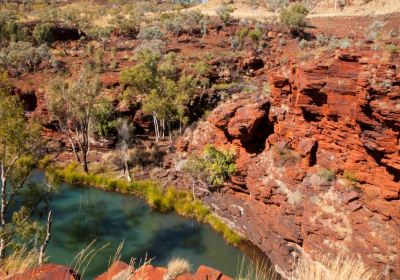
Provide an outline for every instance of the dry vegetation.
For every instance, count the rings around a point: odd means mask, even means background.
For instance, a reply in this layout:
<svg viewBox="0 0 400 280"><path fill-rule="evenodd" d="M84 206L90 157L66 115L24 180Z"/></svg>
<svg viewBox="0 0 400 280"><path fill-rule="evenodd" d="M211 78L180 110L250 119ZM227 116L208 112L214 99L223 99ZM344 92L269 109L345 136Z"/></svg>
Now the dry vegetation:
<svg viewBox="0 0 400 280"><path fill-rule="evenodd" d="M365 267L362 261L354 257L349 257L341 253L334 256L322 256L317 260L313 260L308 258L304 258L299 261L294 270L293 275L290 279L293 280L376 280L380 278L379 274L372 270Z"/></svg>

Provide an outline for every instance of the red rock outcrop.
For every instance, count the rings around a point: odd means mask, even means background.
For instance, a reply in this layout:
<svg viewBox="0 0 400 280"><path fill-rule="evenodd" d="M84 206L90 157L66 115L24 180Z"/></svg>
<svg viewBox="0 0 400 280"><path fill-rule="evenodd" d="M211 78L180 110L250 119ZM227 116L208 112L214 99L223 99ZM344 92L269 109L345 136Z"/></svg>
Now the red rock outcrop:
<svg viewBox="0 0 400 280"><path fill-rule="evenodd" d="M165 267L155 267L151 265L145 265L136 270L127 264L121 261L117 261L111 265L107 271L95 278L95 280L117 280L121 279L128 280L140 280L144 279L153 280L162 280L167 270ZM46 264L36 268L30 269L20 274L8 277L0 273L1 279L8 280L76 280L81 279L79 275L65 266L54 264ZM200 266L194 274L185 274L178 277L177 280L232 280L232 278L224 275L219 271L210 267Z"/></svg>
<svg viewBox="0 0 400 280"><path fill-rule="evenodd" d="M229 188L223 193L215 192L202 197L220 216L227 218L236 229L243 233L266 253L281 271L288 272L300 254L306 253L314 257L343 251L358 256L366 265L374 267L388 279L400 279L400 182L400 85L399 56L384 53L381 58L374 56L369 50L359 51L338 51L333 55L310 61L292 65L269 74L270 93L254 95L244 94L233 97L231 101L216 108L206 121L199 123L195 130L190 130L177 141L177 148L183 157L188 153L200 153L206 144L213 144L219 147L236 151L237 174L233 178Z"/></svg>
<svg viewBox="0 0 400 280"><path fill-rule="evenodd" d="M94 280L115 280L119 279L134 280L144 279L153 280L162 280L167 270L162 267L155 267L151 265L145 265L136 270L132 270L132 268L127 264L121 261L117 261L104 273L96 278ZM224 275L219 271L205 266L200 266L197 271L193 274L185 274L178 277L177 280L231 280L231 278Z"/></svg>
<svg viewBox="0 0 400 280"><path fill-rule="evenodd" d="M23 273L1 279L8 280L64 280L76 280L80 279L79 275L67 267L62 265L52 264L46 264L27 271Z"/></svg>

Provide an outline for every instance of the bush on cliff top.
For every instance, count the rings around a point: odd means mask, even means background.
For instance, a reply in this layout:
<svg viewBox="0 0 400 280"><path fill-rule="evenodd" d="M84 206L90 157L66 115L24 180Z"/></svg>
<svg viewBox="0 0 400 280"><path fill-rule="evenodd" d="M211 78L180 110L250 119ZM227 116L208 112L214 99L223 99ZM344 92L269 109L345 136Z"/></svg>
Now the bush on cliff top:
<svg viewBox="0 0 400 280"><path fill-rule="evenodd" d="M301 4L294 4L289 7L289 8L285 9L282 11L280 16L282 23L283 23L289 27L292 31L299 31L303 29L307 25L306 18L307 15L309 11Z"/></svg>

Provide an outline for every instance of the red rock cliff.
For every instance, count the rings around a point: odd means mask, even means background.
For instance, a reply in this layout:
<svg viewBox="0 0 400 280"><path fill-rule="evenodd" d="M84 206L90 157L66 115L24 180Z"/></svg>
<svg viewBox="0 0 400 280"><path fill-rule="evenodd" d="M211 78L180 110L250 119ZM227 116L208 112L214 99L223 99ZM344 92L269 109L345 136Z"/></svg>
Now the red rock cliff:
<svg viewBox="0 0 400 280"><path fill-rule="evenodd" d="M339 52L323 59L291 65L269 74L270 93L248 94L239 95L215 109L206 121L200 123L177 141L177 148L183 155L194 152L200 153L206 144L235 149L237 156L237 172L226 190L206 195L202 197L212 208L263 250L282 271L289 271L298 256L305 252L316 258L321 255L343 251L357 255L365 264L374 267L389 279L400 279L400 202L399 198L400 184L400 81L399 58L394 55L373 56L369 51L357 52Z"/></svg>

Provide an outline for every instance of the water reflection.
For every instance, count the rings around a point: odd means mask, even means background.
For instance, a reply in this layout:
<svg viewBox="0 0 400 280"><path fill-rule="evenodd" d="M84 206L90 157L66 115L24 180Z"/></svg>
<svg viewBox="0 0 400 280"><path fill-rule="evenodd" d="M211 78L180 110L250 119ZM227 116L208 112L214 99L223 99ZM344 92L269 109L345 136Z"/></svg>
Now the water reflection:
<svg viewBox="0 0 400 280"><path fill-rule="evenodd" d="M94 258L84 278L91 279L104 271L114 254L119 244L124 240L124 248L122 252L122 259L128 262L130 257L143 258L147 256L154 259L152 264L165 266L170 259L177 256L187 258L193 265L194 270L201 264L214 267L229 275L234 276L237 271L238 264L244 256L241 251L226 244L221 236L213 231L206 225L185 219L173 213L163 214L153 211L142 201L136 198L115 193L107 193L96 189L62 185L59 192L55 194L50 206L53 210L54 215L53 232L48 249L49 261L69 265L78 252L96 239L97 249L107 243L111 244Z"/></svg>

